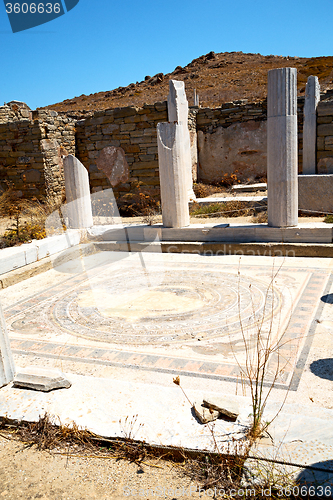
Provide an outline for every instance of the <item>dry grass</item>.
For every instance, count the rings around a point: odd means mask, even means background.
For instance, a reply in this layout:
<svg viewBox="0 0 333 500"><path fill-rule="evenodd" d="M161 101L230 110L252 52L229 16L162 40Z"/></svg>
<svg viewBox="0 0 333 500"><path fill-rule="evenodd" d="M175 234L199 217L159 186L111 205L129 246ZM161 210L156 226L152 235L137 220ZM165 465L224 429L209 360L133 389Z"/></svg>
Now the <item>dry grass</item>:
<svg viewBox="0 0 333 500"><path fill-rule="evenodd" d="M126 436L122 439L106 439L89 431L81 429L74 423L70 425L65 425L46 414L39 418L38 422L31 423L23 422L14 422L4 418L0 420L0 434L4 439L21 441L25 446L48 451L54 455L62 455L68 458L87 458L127 460L141 466L146 465L164 470L163 463L170 467L176 467L178 473L187 477L198 484L200 488L206 492L214 490L227 492L224 496L208 495L215 499L222 497L229 500L233 498L239 500L245 498L242 490L252 491L251 498L263 500L287 498L297 500L301 498L293 495L281 496L279 489L281 482L277 483L277 475L274 468L274 464L269 465L269 472L264 473L264 479L258 484L256 474L250 477L246 476L246 486L244 486L244 464L249 452L249 447L240 441L237 450L237 443L231 442L233 453L214 453L159 446L155 448L144 442L134 440L135 433L138 429L137 416L126 418L122 424ZM290 490L294 485L292 478L285 475L283 479L284 487ZM263 494L263 488L271 490L271 495ZM267 466L263 465L258 470L264 468L268 470Z"/></svg>
<svg viewBox="0 0 333 500"><path fill-rule="evenodd" d="M126 217L138 216L143 217L143 222L151 226L156 220L157 216L161 214L160 193L158 189L154 188L150 188L142 185L140 181L137 185L132 188L132 191L124 195L117 200L120 215Z"/></svg>
<svg viewBox="0 0 333 500"><path fill-rule="evenodd" d="M211 195L217 193L224 192L226 191L225 187L204 183L199 183L194 183L193 186L193 190L197 198L205 198L211 196Z"/></svg>
<svg viewBox="0 0 333 500"><path fill-rule="evenodd" d="M235 200L221 203L213 203L209 205L200 206L198 203L193 203L190 212L191 216L210 217L236 217L256 215L256 205L250 206L248 202L239 201Z"/></svg>
<svg viewBox="0 0 333 500"><path fill-rule="evenodd" d="M53 212L58 209L58 205L50 200L45 200L42 202L36 199L26 199L20 196L19 192L9 189L0 196L0 217L9 218L10 222L4 233L0 238L0 248L3 248L21 244L36 239L42 239L46 237L45 224L47 217Z"/></svg>

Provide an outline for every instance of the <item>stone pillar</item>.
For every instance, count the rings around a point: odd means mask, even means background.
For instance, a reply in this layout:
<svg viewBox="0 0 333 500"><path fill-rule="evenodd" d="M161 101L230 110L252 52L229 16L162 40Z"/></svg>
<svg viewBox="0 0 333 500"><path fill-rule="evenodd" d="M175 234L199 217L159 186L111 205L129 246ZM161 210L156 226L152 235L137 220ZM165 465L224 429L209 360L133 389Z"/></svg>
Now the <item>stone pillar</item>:
<svg viewBox="0 0 333 500"><path fill-rule="evenodd" d="M15 374L15 367L14 362L11 351L10 346L6 325L2 310L1 303L0 306L0 388L6 385L11 382L14 378Z"/></svg>
<svg viewBox="0 0 333 500"><path fill-rule="evenodd" d="M303 132L303 174L316 174L316 153L317 131L317 107L320 100L320 87L318 77L314 76L309 76L307 81L305 93L304 115Z"/></svg>
<svg viewBox="0 0 333 500"><path fill-rule="evenodd" d="M170 80L169 83L168 108L168 121L172 123L177 122L183 125L183 130L184 156L185 179L188 201L195 199L195 195L193 189L192 168L192 164L190 140L190 136L188 126L188 102L186 97L184 81Z"/></svg>
<svg viewBox="0 0 333 500"><path fill-rule="evenodd" d="M164 227L177 228L188 226L190 224L188 203L187 191L185 183L185 166L188 159L186 153L185 155L183 124L179 123L158 123L157 128L157 133L159 164L159 170L162 208L162 218Z"/></svg>
<svg viewBox="0 0 333 500"><path fill-rule="evenodd" d="M267 125L267 173L268 195L268 225L275 227L288 227L297 226L298 222L298 148L297 125L297 70L293 68L281 68L268 71Z"/></svg>
<svg viewBox="0 0 333 500"><path fill-rule="evenodd" d="M70 228L85 228L93 226L93 221L91 203L89 181L89 176L87 170L77 158L71 155L69 155L64 158L64 171L65 181L66 199L65 214L68 219Z"/></svg>

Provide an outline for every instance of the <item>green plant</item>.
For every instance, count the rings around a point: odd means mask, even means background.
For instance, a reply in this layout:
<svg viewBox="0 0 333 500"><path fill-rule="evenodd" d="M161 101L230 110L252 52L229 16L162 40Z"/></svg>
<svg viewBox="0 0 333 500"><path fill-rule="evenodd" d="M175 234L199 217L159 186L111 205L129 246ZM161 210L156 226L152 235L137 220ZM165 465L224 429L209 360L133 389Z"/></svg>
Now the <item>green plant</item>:
<svg viewBox="0 0 333 500"><path fill-rule="evenodd" d="M326 223L333 224L333 214L329 214L325 216L324 221Z"/></svg>

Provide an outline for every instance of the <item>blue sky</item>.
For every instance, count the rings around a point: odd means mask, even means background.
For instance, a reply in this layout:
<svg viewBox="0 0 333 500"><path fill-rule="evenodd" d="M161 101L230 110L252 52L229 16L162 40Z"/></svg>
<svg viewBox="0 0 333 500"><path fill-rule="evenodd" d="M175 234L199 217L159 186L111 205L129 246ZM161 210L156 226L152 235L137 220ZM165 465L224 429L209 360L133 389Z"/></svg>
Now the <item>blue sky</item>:
<svg viewBox="0 0 333 500"><path fill-rule="evenodd" d="M25 31L12 34L4 3L0 1L0 34L1 60L0 105L14 99L24 101L33 109L84 94L108 90L142 80L147 75L171 72L178 65L186 65L193 59L211 51L220 52L242 51L255 53L309 57L333 55L333 0L319 0L315 2L307 0L232 0L154 0L121 0L80 0L77 6L64 15L44 25Z"/></svg>

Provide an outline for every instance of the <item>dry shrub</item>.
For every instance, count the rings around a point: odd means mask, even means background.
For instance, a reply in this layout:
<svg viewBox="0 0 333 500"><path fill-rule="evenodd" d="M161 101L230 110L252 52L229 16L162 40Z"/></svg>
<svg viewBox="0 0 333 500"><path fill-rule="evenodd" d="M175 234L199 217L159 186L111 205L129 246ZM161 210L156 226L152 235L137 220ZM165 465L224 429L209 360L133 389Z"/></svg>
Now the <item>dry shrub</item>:
<svg viewBox="0 0 333 500"><path fill-rule="evenodd" d="M226 190L222 187L217 185L202 183L194 183L193 186L193 190L197 198L205 198L210 196L213 194L225 191Z"/></svg>
<svg viewBox="0 0 333 500"><path fill-rule="evenodd" d="M267 211L259 211L261 212L257 212L252 218L252 222L255 223L261 224L262 223L267 223L268 221L268 216Z"/></svg>
<svg viewBox="0 0 333 500"><path fill-rule="evenodd" d="M151 188L148 186L143 186L142 183L138 183L131 192L120 197L117 201L120 215L132 217L139 216L144 216L146 224L153 224L155 217L161 213L160 199L160 192L155 188Z"/></svg>
<svg viewBox="0 0 333 500"><path fill-rule="evenodd" d="M191 210L191 216L210 217L237 217L255 215L256 211L255 207L251 207L247 202L238 201L236 200L220 203L213 203L209 205L200 206L197 202L193 204Z"/></svg>
<svg viewBox="0 0 333 500"><path fill-rule="evenodd" d="M0 248L8 247L21 244L36 239L42 239L46 237L45 226L45 222L49 214L58 208L57 204L51 200L45 200L41 203L37 198L29 199L23 198L20 192L9 189L0 196L0 217L9 218L11 223L3 235L0 239Z"/></svg>
<svg viewBox="0 0 333 500"><path fill-rule="evenodd" d="M40 416L38 421L30 423L31 422L22 423L15 429L15 433L18 438L30 445L36 445L38 450L52 449L68 443L77 445L92 446L92 438L96 435L86 430L80 430L74 422L70 425L62 425L64 424L55 425L54 419L52 419L46 412L44 416Z"/></svg>

